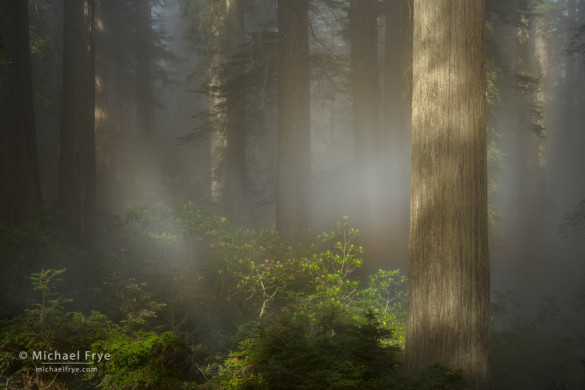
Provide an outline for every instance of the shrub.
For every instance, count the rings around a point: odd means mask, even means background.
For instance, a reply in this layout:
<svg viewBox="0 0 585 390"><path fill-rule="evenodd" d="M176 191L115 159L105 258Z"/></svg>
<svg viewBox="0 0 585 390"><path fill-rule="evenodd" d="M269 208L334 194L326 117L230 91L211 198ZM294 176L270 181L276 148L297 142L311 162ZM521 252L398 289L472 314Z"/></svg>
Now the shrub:
<svg viewBox="0 0 585 390"><path fill-rule="evenodd" d="M249 388L262 389L351 389L384 388L392 369L397 365L397 348L383 345L380 340L389 336L389 332L382 328L372 312L367 313L361 321L357 321L348 313L333 307L320 316L315 324L310 316L299 313L286 313L280 316L276 322L268 326L259 326L255 337L244 340L240 345L240 351L234 353L227 359L223 374L218 380L222 388L231 389L245 389Z"/></svg>

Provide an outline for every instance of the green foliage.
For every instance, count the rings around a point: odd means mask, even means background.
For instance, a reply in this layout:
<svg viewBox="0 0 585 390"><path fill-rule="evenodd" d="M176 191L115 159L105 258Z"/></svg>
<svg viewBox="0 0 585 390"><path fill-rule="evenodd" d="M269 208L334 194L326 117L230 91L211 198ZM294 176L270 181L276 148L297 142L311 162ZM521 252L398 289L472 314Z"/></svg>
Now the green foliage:
<svg viewBox="0 0 585 390"><path fill-rule="evenodd" d="M17 284L4 286L15 298L21 295L20 306L30 308L1 322L2 337L0 347L7 352L0 363L5 383L18 383L21 388L33 388L31 380L61 388L100 387L106 389L144 388L193 388L198 383L214 387L230 376L230 367L237 361L227 357L245 353L250 373L263 370L263 380L278 380L278 371L265 353L275 338L281 340L280 362L291 369L298 351L320 361L321 368L305 380L308 388L361 388L363 384L374 386L387 380L386 369L395 366L404 336L405 304L405 278L397 271L379 271L364 284L355 275L362 264L361 255L363 249L354 243L358 233L346 219L337 224L336 229L292 246L281 242L274 231L254 230L232 224L227 218L215 216L214 204L207 210L189 203L171 206L160 204L136 206L115 218L103 247L91 253L76 248L70 240L60 214L51 210L42 211L26 226L0 229L0 259L9 270L11 266L20 272L42 264L41 272L30 271L25 279L32 283L31 293L18 291ZM110 354L112 359L97 364L98 371L80 376L72 375L58 377L35 372L34 362L18 359L18 352L25 350L55 351L86 350ZM75 302L60 297L61 284L74 285ZM84 297L99 295L98 306L87 306ZM81 276L80 268L92 275L91 282ZM82 308L68 312L66 308Z"/></svg>
<svg viewBox="0 0 585 390"><path fill-rule="evenodd" d="M29 275L42 268L58 269L67 268L72 276L67 282L67 291L76 297L76 301L81 305L88 301L94 301L96 291L92 289L100 281L90 277L101 269L102 263L98 256L76 247L67 231L67 222L63 213L55 209L44 207L29 213L29 223L16 227L0 226L0 267L2 271L0 275L0 293L3 298L0 304L0 318L15 315L36 301L36 297L22 290L22 286L29 285Z"/></svg>
<svg viewBox="0 0 585 390"><path fill-rule="evenodd" d="M190 352L183 335L170 332L161 333L137 331L129 333L111 333L108 338L95 342L92 346L93 353L102 353L106 351L111 354L111 360L104 360L97 364L98 369L97 373L88 373L88 378L99 377L100 381L98 387L111 390L136 389L187 389L190 369Z"/></svg>
<svg viewBox="0 0 585 390"><path fill-rule="evenodd" d="M49 299L55 295L55 290L54 292L57 283L62 282L59 276L64 273L67 269L55 270L48 269L50 270L42 270L38 273L33 273L30 278L32 282L34 291L40 291L42 298L41 302L37 304L38 308L39 322L43 327L43 322L46 317L51 315L52 312L60 313L57 311L62 308L62 304L72 300L62 300L61 298Z"/></svg>
<svg viewBox="0 0 585 390"><path fill-rule="evenodd" d="M112 325L103 315L97 312L92 312L88 317L80 313L65 312L63 305L72 300L59 297L56 292L57 284L61 281L60 276L66 271L48 269L31 275L30 279L34 290L39 292L40 298L34 309L27 310L22 314L10 319L0 321L0 350L4 353L0 354L0 369L2 373L0 385L8 388L29 389L63 389L75 382L81 382L81 377L73 374L59 378L57 373L49 373L37 372L38 363L30 358L33 351L59 351L65 353L74 352L78 350L88 349L93 342L109 332ZM22 359L20 354L25 351L28 355L28 359Z"/></svg>
<svg viewBox="0 0 585 390"><path fill-rule="evenodd" d="M346 312L341 311L335 306L320 315L316 323L308 316L285 313L274 323L266 327L262 326L257 329L257 335L242 342L240 351L232 354L228 359L222 375L214 381L226 389L297 389L351 389L384 388L393 367L397 365L396 348L382 345L380 339L388 337L390 333L381 327L374 314L370 312L359 322Z"/></svg>
<svg viewBox="0 0 585 390"><path fill-rule="evenodd" d="M406 277L400 274L399 270L380 270L375 274L369 276L369 282L368 287L360 291L358 296L362 299L360 305L364 309L372 310L383 326L389 330L392 328L394 337L389 340L392 344L404 345L406 330L406 294L405 287Z"/></svg>
<svg viewBox="0 0 585 390"><path fill-rule="evenodd" d="M461 370L451 370L439 364L432 364L416 372L399 372L391 389L404 390L410 389L423 390L457 390L468 389L466 381Z"/></svg>
<svg viewBox="0 0 585 390"><path fill-rule="evenodd" d="M53 389L78 388L76 384L85 381L92 389L96 385L101 388L108 389L146 388L163 389L173 388L177 389L188 388L190 371L191 353L186 343L184 335L167 332L160 333L130 330L133 326L146 324L146 320L138 321L134 318L119 325L111 322L103 314L93 311L88 317L80 313L67 313L63 311L62 303L70 301L58 297L55 291L56 286L65 270L54 270L48 269L34 274L30 277L34 290L39 291L41 298L35 309L25 311L22 315L0 322L0 350L4 351L0 358L0 370L3 374L2 381L7 388L32 389ZM32 351L42 351L66 353L90 350L94 353L107 353L111 355L111 359L96 363L97 371L88 373L83 377L79 374L71 374L60 377L56 374L37 372L38 363L31 359L23 359L18 355L23 351L28 353L30 358Z"/></svg>
<svg viewBox="0 0 585 390"><path fill-rule="evenodd" d="M360 256L364 249L354 244L358 232L350 227L347 219L338 223L335 230L294 245L283 244L274 231L248 229L234 225L227 218L214 216L209 212L188 203L171 207L160 204L134 207L125 214L117 216L113 229L119 235L119 242L114 244L111 253L118 263L117 281L133 280L151 293L149 300L166 303L160 310L160 318L167 321L160 324L176 331L198 329L194 336L196 365L202 382L215 375L226 355L237 346L237 342L249 337L255 323L269 323L285 311L309 319L315 324L321 312L331 307L350 314L357 321L369 310L373 310L381 321L379 326L387 331L396 330L397 337L382 340L387 344L399 345L403 342L405 325L405 278L396 271L380 271L371 277L366 287L353 275L363 265ZM147 300L139 299L131 302L143 302L143 308Z"/></svg>
<svg viewBox="0 0 585 390"><path fill-rule="evenodd" d="M332 306L320 312L316 318L305 314L285 312L273 322L258 327L254 336L241 342L239 350L231 353L225 362L220 375L208 382L205 387L212 389L353 389L464 389L466 385L462 372L451 370L439 365L432 365L419 371L406 371L400 365L399 347L388 345L387 340L392 337L391 331L382 326L373 312L369 310L359 319L339 307Z"/></svg>

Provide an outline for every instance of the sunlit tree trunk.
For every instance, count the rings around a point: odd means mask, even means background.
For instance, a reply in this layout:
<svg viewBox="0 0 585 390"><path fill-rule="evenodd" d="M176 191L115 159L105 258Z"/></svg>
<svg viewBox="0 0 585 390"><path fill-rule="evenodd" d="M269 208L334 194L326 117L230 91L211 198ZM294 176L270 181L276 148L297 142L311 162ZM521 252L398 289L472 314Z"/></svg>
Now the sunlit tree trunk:
<svg viewBox="0 0 585 390"><path fill-rule="evenodd" d="M222 5L221 11L213 11L216 15L213 25L214 32L213 53L210 68L210 86L211 96L210 100L211 152L211 189L213 199L221 203L230 215L241 215L245 213L246 195L246 141L245 118L245 69L242 54L245 38L244 7L244 0L224 0L212 6Z"/></svg>
<svg viewBox="0 0 585 390"><path fill-rule="evenodd" d="M224 91L225 79L224 69L226 65L226 54L224 44L223 32L226 16L224 11L218 14L216 10L212 27L213 32L212 53L209 70L210 108L210 128L211 196L217 202L224 203L225 199L226 169L227 145L227 134L226 127L227 121L226 108L227 104ZM211 6L216 7L218 3L216 3ZM221 2L225 6L225 0Z"/></svg>
<svg viewBox="0 0 585 390"><path fill-rule="evenodd" d="M93 0L66 0L64 11L64 31L60 150L59 173L60 206L69 213L74 233L81 242L87 244L91 241L95 210L95 125L94 116L95 104L94 9L95 5Z"/></svg>
<svg viewBox="0 0 585 390"><path fill-rule="evenodd" d="M26 221L25 212L29 209L39 206L41 201L38 160L35 130L29 42L28 0L2 0L0 4L0 35L4 47L0 47L0 58L7 63L0 64L0 224L17 225Z"/></svg>
<svg viewBox="0 0 585 390"><path fill-rule="evenodd" d="M308 0L278 0L279 54L278 91L278 158L277 181L276 226L281 238L288 241L300 240L303 232L311 226L311 201L310 104L308 28Z"/></svg>
<svg viewBox="0 0 585 390"><path fill-rule="evenodd" d="M96 4L95 29L95 45L96 49L95 62L95 134L96 166L97 202L102 204L110 203L113 184L113 180L115 173L113 168L116 159L113 152L114 136L114 130L112 126L110 108L108 100L108 61L107 54L109 53L107 44L108 34L106 27L107 20L106 5L107 1L102 1Z"/></svg>
<svg viewBox="0 0 585 390"><path fill-rule="evenodd" d="M226 0L226 12L225 39L226 52L229 60L229 68L225 71L228 85L226 93L227 105L226 131L227 143L225 197L227 212L233 215L244 215L246 210L246 179L247 175L246 164L246 148L245 87L245 68L242 53L245 40L244 7L244 0Z"/></svg>
<svg viewBox="0 0 585 390"><path fill-rule="evenodd" d="M544 211L546 208L546 182L545 178L546 160L547 115L547 68L548 56L547 33L547 25L546 16L542 8L537 10L535 17L535 44L534 48L535 54L535 67L536 87L534 99L535 105L532 116L533 133L532 137L534 145L535 159L536 189L538 198L535 205L539 208L538 222L543 229L544 227Z"/></svg>
<svg viewBox="0 0 585 390"><path fill-rule="evenodd" d="M407 367L416 368L436 361L452 368L462 368L475 389L487 389L489 384L488 356L490 311L490 273L488 253L487 164L485 108L484 1L414 0L412 138L413 147L411 192L409 290L406 348Z"/></svg>
<svg viewBox="0 0 585 390"><path fill-rule="evenodd" d="M354 157L358 175L356 183L360 190L356 192L356 219L357 225L362 231L362 238L372 253L377 249L371 246L378 242L375 238L380 230L379 222L380 180L380 144L381 140L380 123L380 96L378 58L378 30L377 26L378 10L378 2L374 0L351 0L349 12L350 22L352 77L353 103Z"/></svg>

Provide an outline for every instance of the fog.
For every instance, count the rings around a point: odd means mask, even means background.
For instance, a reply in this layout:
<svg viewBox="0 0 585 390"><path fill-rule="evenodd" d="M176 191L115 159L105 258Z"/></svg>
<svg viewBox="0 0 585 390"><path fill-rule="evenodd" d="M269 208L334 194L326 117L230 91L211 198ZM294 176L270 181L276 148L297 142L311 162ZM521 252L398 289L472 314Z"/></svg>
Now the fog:
<svg viewBox="0 0 585 390"><path fill-rule="evenodd" d="M95 54L95 207L90 244L76 236L74 212L56 218L69 240L53 233L48 216L25 220L30 228L2 224L2 269L7 269L2 308L3 330L26 309L40 310L42 328L44 304L36 303L29 276L40 270L67 268L57 294L75 303L55 302L50 310L83 313L90 324L90 310L102 311L129 340L141 340L138 331L181 333L190 352L189 369L173 366L183 358L159 357L194 383L219 383L229 370L229 361L256 325L269 327L291 311L305 309L327 295L316 286L310 297L294 306L297 284L306 280L289 270L265 280L260 267L310 259L309 253L325 252L325 244L293 239L287 241L279 222L280 204L278 188L285 181L303 187L297 167L282 167L279 117L284 111L280 59L278 1L133 0L101 1L96 5ZM511 1L486 0L486 58L489 207L489 257L491 273L494 388L577 389L585 385L585 261L584 210L578 206L585 198L585 53L583 40L584 0ZM309 1L308 66L309 102L293 101L300 127L305 103L310 113L310 221L290 215L291 226L299 222L305 238L329 232L346 217L350 226L332 240L363 246L363 262L351 269L352 277L366 281L380 269L408 274L411 159L412 13L409 2L374 1L374 20L363 18L350 27L349 1ZM29 1L32 90L42 206L63 210L59 161L63 153L62 129L63 57L63 6L60 1ZM397 347L404 347L407 287L393 279L401 314L390 318L389 297L379 323L396 322ZM58 388L25 386L18 363L0 363L0 379L30 388ZM303 273L312 282L326 279L331 269L305 266ZM355 55L357 47L373 52L377 60L364 63ZM105 341L87 347L117 354L115 342ZM367 101L357 101L360 82L366 84ZM1 349L17 353L18 342L5 341ZM359 301L330 296L347 308ZM79 388L92 388L103 378L98 375ZM60 352L70 340L46 344ZM101 383L102 388L128 388L130 382L118 386ZM256 278L260 281L248 289L239 289ZM544 33L536 26L544 14ZM357 228L359 237L349 235L349 227ZM82 381L77 375L62 387ZM239 269L249 261L249 275ZM244 140L234 146L234 133Z"/></svg>

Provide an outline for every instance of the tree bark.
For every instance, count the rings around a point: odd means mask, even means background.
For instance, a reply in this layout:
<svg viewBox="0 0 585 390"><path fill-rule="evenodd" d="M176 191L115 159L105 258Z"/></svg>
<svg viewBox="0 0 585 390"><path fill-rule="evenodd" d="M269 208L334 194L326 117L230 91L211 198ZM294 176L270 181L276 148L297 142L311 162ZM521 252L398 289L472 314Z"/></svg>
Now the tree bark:
<svg viewBox="0 0 585 390"><path fill-rule="evenodd" d="M214 22L212 26L213 39L212 46L212 57L210 61L209 74L210 102L210 137L211 193L212 199L221 204L225 204L226 167L227 149L227 101L224 89L225 85L226 49L224 43L224 29L226 14L222 8L222 12L214 18ZM225 6L225 0L220 3ZM215 3L213 7L218 6Z"/></svg>
<svg viewBox="0 0 585 390"><path fill-rule="evenodd" d="M96 5L95 28L95 110L95 136L96 164L97 202L104 206L111 203L112 199L112 190L114 186L116 166L116 157L114 149L115 140L115 135L108 97L108 84L109 78L107 53L109 53L107 44L109 31L106 4L112 4L105 1L101 1Z"/></svg>
<svg viewBox="0 0 585 390"><path fill-rule="evenodd" d="M295 241L300 239L304 231L311 227L311 163L310 142L311 136L310 113L308 22L308 0L278 0L279 57L278 86L278 157L277 180L276 226L281 238L287 241Z"/></svg>
<svg viewBox="0 0 585 390"><path fill-rule="evenodd" d="M0 47L0 58L7 63L0 65L0 181L2 183L0 191L0 222L13 226L26 222L26 211L40 205L41 197L39 171L35 130L29 40L28 1L18 0L5 0L0 3L0 35L4 47Z"/></svg>
<svg viewBox="0 0 585 390"><path fill-rule="evenodd" d="M350 23L353 104L354 160L358 174L356 180L360 190L356 195L356 223L362 232L362 237L373 256L377 252L373 245L380 241L377 237L380 230L379 208L380 204L380 145L381 141L380 116L380 97L378 55L378 30L377 25L378 11L378 2L374 0L351 0L349 12Z"/></svg>
<svg viewBox="0 0 585 390"><path fill-rule="evenodd" d="M489 388L489 366L488 362L490 307L490 272L488 254L487 171L485 107L484 1L415 0L414 4L412 137L413 141L410 229L409 293L406 347L406 363L411 368L416 368L437 361L452 368L462 368L475 390Z"/></svg>
<svg viewBox="0 0 585 390"><path fill-rule="evenodd" d="M74 234L82 243L87 244L91 242L95 209L95 75L94 26L95 4L93 0L66 0L64 11L64 29L62 91L59 178L60 206L69 213Z"/></svg>
<svg viewBox="0 0 585 390"><path fill-rule="evenodd" d="M244 0L226 0L226 11L225 40L226 52L230 61L226 73L228 85L226 93L227 105L227 127L226 131L227 139L226 172L225 192L226 210L230 215L243 216L246 212L246 179L247 175L246 164L246 121L245 108L246 104L245 97L245 69L243 60L241 55L245 41Z"/></svg>
<svg viewBox="0 0 585 390"><path fill-rule="evenodd" d="M221 11L216 18L213 26L215 39L210 69L210 81L211 99L210 103L211 129L211 158L212 198L221 204L227 213L233 216L241 216L245 214L246 196L246 147L245 104L245 70L241 55L245 40L244 5L243 0L223 0Z"/></svg>
<svg viewBox="0 0 585 390"><path fill-rule="evenodd" d="M519 273L535 287L538 282L541 270L542 256L544 252L546 199L545 194L546 144L546 86L547 64L546 23L545 16L538 7L534 8L528 3L523 3L519 9L517 33L518 56L517 71L518 89L521 95L517 131L518 142L517 151L518 181L518 228L519 236L517 240L518 245Z"/></svg>
<svg viewBox="0 0 585 390"><path fill-rule="evenodd" d="M137 13L136 34L137 38L136 49L136 122L140 138L139 141L142 147L140 151L144 158L143 160L147 161L151 158L149 148L153 136L154 120L154 100L152 94L152 56L151 49L153 42L151 8L151 0L136 0Z"/></svg>
<svg viewBox="0 0 585 390"><path fill-rule="evenodd" d="M387 240L386 253L390 253L399 258L407 258L408 244L410 164L411 160L411 121L412 85L412 0L385 0L385 18L384 89L384 114L383 145L382 164L383 168L381 181L384 186L383 192L386 206L385 219L388 227L383 230L391 233L391 237Z"/></svg>

